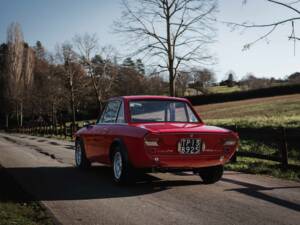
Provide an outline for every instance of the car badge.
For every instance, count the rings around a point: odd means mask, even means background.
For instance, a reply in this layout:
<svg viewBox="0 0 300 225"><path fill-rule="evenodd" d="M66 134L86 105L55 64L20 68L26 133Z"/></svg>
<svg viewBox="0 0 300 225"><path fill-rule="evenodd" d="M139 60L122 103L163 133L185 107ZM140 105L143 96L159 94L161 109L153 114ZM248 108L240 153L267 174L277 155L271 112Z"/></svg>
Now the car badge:
<svg viewBox="0 0 300 225"><path fill-rule="evenodd" d="M192 134L190 134L190 138L193 138L194 135Z"/></svg>

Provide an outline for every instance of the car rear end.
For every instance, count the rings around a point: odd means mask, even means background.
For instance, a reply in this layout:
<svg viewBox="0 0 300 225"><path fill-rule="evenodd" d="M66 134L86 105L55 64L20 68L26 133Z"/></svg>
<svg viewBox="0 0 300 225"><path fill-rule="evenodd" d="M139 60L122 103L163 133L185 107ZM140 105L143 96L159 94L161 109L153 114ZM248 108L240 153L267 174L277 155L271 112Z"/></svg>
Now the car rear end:
<svg viewBox="0 0 300 225"><path fill-rule="evenodd" d="M237 148L238 144L238 136L234 133L225 129L223 132L186 132L164 133L148 133L144 139L144 150L150 161L153 168L162 169L178 169L187 170L199 168L208 167L219 165L223 165L230 160Z"/></svg>

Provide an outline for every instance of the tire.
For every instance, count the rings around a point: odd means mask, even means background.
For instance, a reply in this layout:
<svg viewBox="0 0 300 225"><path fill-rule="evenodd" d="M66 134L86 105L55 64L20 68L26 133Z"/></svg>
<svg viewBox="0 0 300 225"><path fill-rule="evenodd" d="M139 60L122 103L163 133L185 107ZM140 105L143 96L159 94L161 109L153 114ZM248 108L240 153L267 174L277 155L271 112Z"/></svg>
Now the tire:
<svg viewBox="0 0 300 225"><path fill-rule="evenodd" d="M119 146L116 146L113 151L112 156L112 172L114 181L118 184L128 184L133 182L135 177L134 174L133 169L129 162L127 152Z"/></svg>
<svg viewBox="0 0 300 225"><path fill-rule="evenodd" d="M86 156L83 142L80 140L76 140L75 145L75 166L78 168L83 169L87 169L91 167L91 163L90 162L87 158Z"/></svg>
<svg viewBox="0 0 300 225"><path fill-rule="evenodd" d="M198 171L199 175L203 181L204 184L211 184L215 183L221 179L223 174L223 170L224 170L223 166L213 166L215 167L211 167L203 168Z"/></svg>

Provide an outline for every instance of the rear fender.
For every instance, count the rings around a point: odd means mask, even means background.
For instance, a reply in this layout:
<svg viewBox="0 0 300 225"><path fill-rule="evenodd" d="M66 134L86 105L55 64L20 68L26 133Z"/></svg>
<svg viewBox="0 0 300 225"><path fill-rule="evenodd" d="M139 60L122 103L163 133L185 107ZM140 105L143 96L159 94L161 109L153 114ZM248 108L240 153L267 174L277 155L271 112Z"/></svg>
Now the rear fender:
<svg viewBox="0 0 300 225"><path fill-rule="evenodd" d="M124 142L121 138L115 138L112 143L110 147L109 154L110 163L112 163L113 159L113 153L117 146L118 147L119 147L122 154L122 155L127 162L128 162L129 158L128 157L128 153L127 148Z"/></svg>

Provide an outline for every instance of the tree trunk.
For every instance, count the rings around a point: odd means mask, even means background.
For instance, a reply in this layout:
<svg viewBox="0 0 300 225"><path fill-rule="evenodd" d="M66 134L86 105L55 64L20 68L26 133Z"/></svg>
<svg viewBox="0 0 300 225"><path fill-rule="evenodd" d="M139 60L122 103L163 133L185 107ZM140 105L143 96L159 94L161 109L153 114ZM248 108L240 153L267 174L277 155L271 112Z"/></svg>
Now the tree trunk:
<svg viewBox="0 0 300 225"><path fill-rule="evenodd" d="M75 126L76 118L75 106L75 102L74 91L73 86L71 86L71 103L72 119L72 127L73 127Z"/></svg>
<svg viewBox="0 0 300 225"><path fill-rule="evenodd" d="M171 32L170 25L171 27L170 20L170 10L169 5L166 5L166 12L167 10L166 19L167 38L168 57L168 62L169 80L169 91L170 96L175 96L175 84L174 65L174 61L171 40Z"/></svg>
<svg viewBox="0 0 300 225"><path fill-rule="evenodd" d="M6 113L6 129L8 129L9 125L9 115L10 114Z"/></svg>
<svg viewBox="0 0 300 225"><path fill-rule="evenodd" d="M20 105L20 127L23 127L23 100L21 100Z"/></svg>
<svg viewBox="0 0 300 225"><path fill-rule="evenodd" d="M56 113L55 104L53 100L52 105L52 125L55 126L56 126L57 121L56 117Z"/></svg>
<svg viewBox="0 0 300 225"><path fill-rule="evenodd" d="M19 127L20 126L19 113L19 106L17 101L16 106L16 112L17 126Z"/></svg>
<svg viewBox="0 0 300 225"><path fill-rule="evenodd" d="M102 106L101 102L101 99L98 89L99 88L96 82L96 78L91 71L90 67L89 69L91 78L92 78L92 82L95 93L97 100L100 111Z"/></svg>
<svg viewBox="0 0 300 225"><path fill-rule="evenodd" d="M173 74L173 70L169 70L169 90L170 96L175 96L175 82Z"/></svg>

